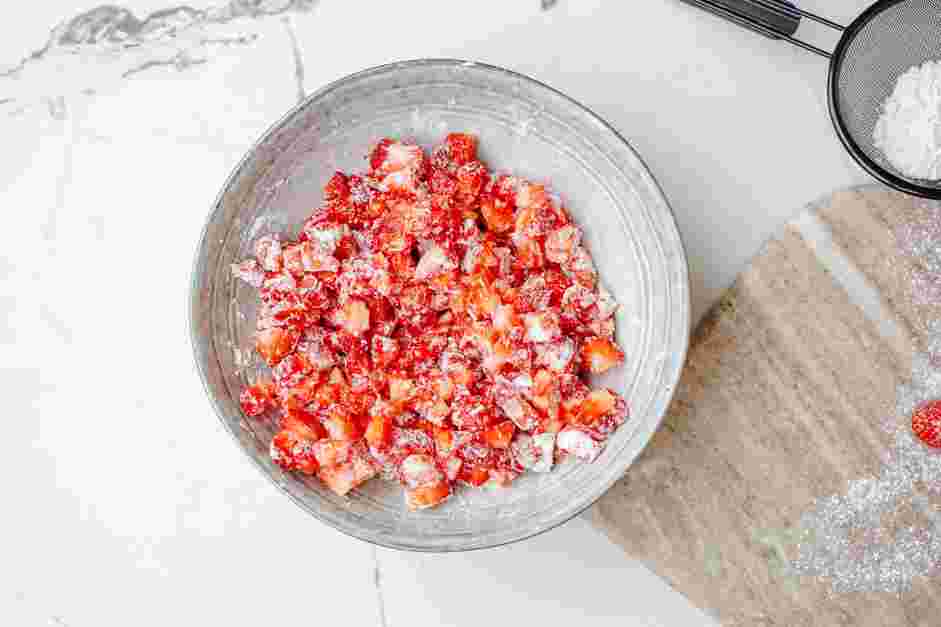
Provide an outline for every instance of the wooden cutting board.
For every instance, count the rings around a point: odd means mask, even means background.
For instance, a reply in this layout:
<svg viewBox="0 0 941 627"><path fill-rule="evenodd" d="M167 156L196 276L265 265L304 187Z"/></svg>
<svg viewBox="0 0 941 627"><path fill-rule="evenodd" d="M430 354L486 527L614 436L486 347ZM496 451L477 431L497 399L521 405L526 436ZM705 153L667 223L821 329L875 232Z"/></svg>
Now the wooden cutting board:
<svg viewBox="0 0 941 627"><path fill-rule="evenodd" d="M924 564L910 565L912 549L899 546L897 533L908 528L919 538L941 538L939 498L921 496L922 483L889 493L890 504L873 505L880 497L864 492L891 484L896 437L911 438L909 415L898 415L899 395L910 389L914 364L924 364L934 320L941 318L941 290L931 291L930 258L900 244L908 236L941 238L941 206L870 185L836 193L808 207L769 241L696 329L684 373L665 422L639 460L591 511L592 520L631 556L641 560L723 625L800 627L846 625L941 626L941 575L923 574ZM911 439L901 457L934 452ZM801 544L818 562L801 559ZM892 580L887 569L898 566L902 574ZM829 527L843 527L834 539L827 535Z"/></svg>

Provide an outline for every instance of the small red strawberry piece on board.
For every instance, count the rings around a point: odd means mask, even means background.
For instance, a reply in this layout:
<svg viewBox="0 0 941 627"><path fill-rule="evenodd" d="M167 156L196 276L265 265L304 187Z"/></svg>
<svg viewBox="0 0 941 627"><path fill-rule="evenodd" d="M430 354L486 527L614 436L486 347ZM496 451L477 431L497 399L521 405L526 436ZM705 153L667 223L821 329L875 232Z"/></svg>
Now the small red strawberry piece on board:
<svg viewBox="0 0 941 627"><path fill-rule="evenodd" d="M919 439L927 445L934 448L941 448L941 400L933 400L922 404L915 411L912 416L912 430Z"/></svg>

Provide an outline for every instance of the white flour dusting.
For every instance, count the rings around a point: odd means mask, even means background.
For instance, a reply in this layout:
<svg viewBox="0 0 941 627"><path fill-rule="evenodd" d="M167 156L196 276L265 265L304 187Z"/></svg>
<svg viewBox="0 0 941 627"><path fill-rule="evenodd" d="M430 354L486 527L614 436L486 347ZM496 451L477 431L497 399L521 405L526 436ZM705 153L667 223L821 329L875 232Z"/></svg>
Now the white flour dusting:
<svg viewBox="0 0 941 627"><path fill-rule="evenodd" d="M913 67L899 77L892 93L883 106L883 112L874 129L874 143L898 171L911 178L935 180L941 179L941 59Z"/></svg>

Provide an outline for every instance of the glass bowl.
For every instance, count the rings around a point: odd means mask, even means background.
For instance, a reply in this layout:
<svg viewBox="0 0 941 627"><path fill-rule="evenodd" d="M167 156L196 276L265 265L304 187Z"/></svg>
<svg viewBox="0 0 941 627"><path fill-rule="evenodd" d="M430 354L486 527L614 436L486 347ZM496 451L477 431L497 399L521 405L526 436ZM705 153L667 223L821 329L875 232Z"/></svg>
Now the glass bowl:
<svg viewBox="0 0 941 627"><path fill-rule="evenodd" d="M416 60L369 69L325 86L275 124L244 158L226 182L210 214L195 258L189 307L191 334L197 365L212 404L226 429L262 472L311 515L349 535L387 547L421 551L456 551L491 547L527 538L564 522L591 505L625 472L655 432L667 407L685 357L689 328L689 302L686 258L670 208L659 187L634 150L616 131L588 109L544 84L501 68L454 60ZM250 256L254 239L268 231L294 235L310 210L322 201L321 188L335 170L363 170L368 147L383 136L408 137L428 147L453 131L471 132L480 137L482 159L493 169L549 182L583 230L603 283L621 305L616 317L618 342L627 352L626 364L594 382L611 387L628 399L632 413L594 463L565 462L548 474L525 474L509 488L461 489L441 507L414 513L406 510L400 486L376 479L340 498L316 480L284 472L269 460L268 445L273 432L271 422L243 417L238 404L239 391L264 369L252 353L256 291L231 277L229 264Z"/></svg>

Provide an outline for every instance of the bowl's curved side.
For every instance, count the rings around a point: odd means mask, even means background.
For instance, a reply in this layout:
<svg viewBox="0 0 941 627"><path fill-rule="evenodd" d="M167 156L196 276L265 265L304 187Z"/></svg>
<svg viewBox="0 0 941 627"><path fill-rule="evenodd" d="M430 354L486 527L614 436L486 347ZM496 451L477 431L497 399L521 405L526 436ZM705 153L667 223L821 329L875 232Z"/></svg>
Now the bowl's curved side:
<svg viewBox="0 0 941 627"><path fill-rule="evenodd" d="M201 238L194 263L189 307L190 329L197 367L220 420L262 472L312 515L350 535L393 548L438 551L486 548L529 537L562 523L592 504L638 456L662 420L685 358L689 327L689 294L686 258L674 217L659 186L628 142L598 116L558 91L516 73L486 65L456 60L417 60L372 68L328 85L287 114L265 134L229 177L214 205ZM545 175L566 192L570 210L584 230L602 278L624 307L618 318L618 337L628 340L629 367L600 381L623 392L632 402L633 418L615 434L596 463L575 465L526 482L519 489L460 500L440 510L413 515L404 510L399 499L377 486L357 493L352 500L334 496L315 482L283 473L267 457L270 426L243 418L238 407L239 388L254 366L246 362L254 316L228 271L228 264L247 254L252 239L263 230L285 230L300 222L332 170L359 167L363 149L379 134L405 134L427 143L449 130L472 130L481 135L481 148L496 147L485 159Z"/></svg>

